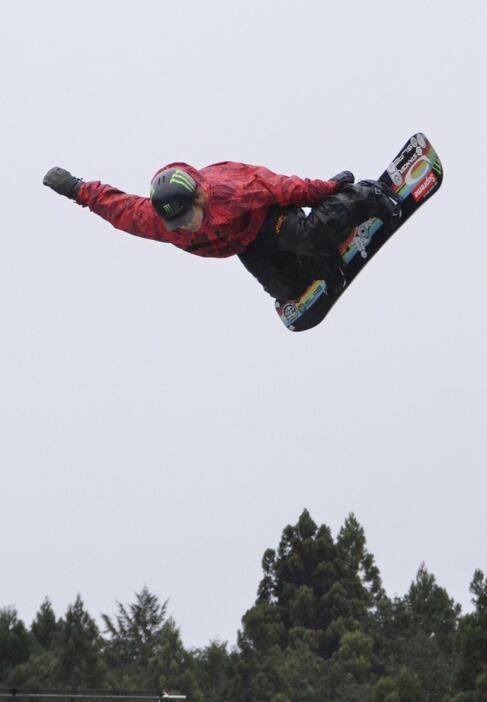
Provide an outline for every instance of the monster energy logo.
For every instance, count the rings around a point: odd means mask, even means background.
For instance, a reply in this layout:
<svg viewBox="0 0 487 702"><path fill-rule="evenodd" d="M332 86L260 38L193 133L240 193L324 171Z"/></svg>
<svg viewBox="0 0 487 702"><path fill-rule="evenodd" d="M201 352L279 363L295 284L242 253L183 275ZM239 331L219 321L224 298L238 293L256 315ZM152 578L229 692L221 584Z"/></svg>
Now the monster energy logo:
<svg viewBox="0 0 487 702"><path fill-rule="evenodd" d="M171 184L175 183L180 185L184 187L192 193L195 191L195 186L193 181L185 172L178 169L171 177L170 182Z"/></svg>
<svg viewBox="0 0 487 702"><path fill-rule="evenodd" d="M432 167L435 172L439 175L441 175L442 171L442 167L440 162L437 160L436 160Z"/></svg>
<svg viewBox="0 0 487 702"><path fill-rule="evenodd" d="M166 204L163 206L163 210L164 210L166 214L170 215L172 212L172 208L170 204Z"/></svg>

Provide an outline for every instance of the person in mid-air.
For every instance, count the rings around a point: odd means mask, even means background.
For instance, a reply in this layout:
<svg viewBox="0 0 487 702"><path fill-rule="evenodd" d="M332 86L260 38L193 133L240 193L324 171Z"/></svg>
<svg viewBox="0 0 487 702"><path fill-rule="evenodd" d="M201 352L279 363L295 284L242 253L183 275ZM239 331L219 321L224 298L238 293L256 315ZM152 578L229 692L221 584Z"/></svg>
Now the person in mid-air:
<svg viewBox="0 0 487 702"><path fill-rule="evenodd" d="M337 247L348 235L353 227L371 217L378 217L394 228L399 224L401 213L399 202L381 182L364 180L354 185L353 173L344 171L328 181L304 179L279 175L264 167L232 162L221 162L198 170L185 163L173 163L159 170L151 181L149 198L131 195L98 181L85 182L59 167L51 168L44 177L44 184L97 214L117 228L134 235L170 243L193 254L208 257L227 257L236 254L270 295L279 300L291 299L300 295L314 279L325 278L330 286L337 288L344 287L345 280ZM303 207L313 208L305 215Z"/></svg>

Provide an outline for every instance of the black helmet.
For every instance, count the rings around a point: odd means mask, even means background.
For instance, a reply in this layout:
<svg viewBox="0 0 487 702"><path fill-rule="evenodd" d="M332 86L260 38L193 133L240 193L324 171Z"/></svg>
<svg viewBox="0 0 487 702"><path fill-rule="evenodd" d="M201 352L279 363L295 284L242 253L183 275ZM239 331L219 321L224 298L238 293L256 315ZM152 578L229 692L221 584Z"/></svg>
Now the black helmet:
<svg viewBox="0 0 487 702"><path fill-rule="evenodd" d="M178 168L169 168L158 173L151 182L150 199L156 211L164 220L167 229L171 231L183 226L192 220L193 214L193 202L196 196L197 185L195 180L183 170Z"/></svg>

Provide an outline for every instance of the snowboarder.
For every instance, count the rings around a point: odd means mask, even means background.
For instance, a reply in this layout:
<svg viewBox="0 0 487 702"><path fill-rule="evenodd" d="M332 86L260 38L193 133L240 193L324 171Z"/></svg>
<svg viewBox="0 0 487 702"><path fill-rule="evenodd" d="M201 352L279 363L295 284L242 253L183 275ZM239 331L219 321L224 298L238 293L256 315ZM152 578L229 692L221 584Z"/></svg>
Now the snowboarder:
<svg viewBox="0 0 487 702"><path fill-rule="evenodd" d="M236 255L273 298L286 299L300 294L315 277L325 277L330 287L343 288L345 281L337 246L355 226L370 217L378 217L393 227L399 223L401 214L399 201L383 184L376 181L362 181L354 185L353 173L345 170L327 181L281 176L263 167L233 162L221 162L198 170L185 163L173 163L159 170L151 181L150 198L131 195L97 181L85 182L59 167L51 168L42 181L55 191L90 209L119 229L138 236L170 243L199 256L222 257ZM313 208L307 216L303 207Z"/></svg>

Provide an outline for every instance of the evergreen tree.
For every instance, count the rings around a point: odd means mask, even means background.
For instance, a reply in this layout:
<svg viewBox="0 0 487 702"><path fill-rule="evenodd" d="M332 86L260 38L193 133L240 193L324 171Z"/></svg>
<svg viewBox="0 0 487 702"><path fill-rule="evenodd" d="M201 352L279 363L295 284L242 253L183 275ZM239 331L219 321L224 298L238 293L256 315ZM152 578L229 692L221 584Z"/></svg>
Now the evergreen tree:
<svg viewBox="0 0 487 702"><path fill-rule="evenodd" d="M106 651L108 664L111 669L111 681L116 686L132 689L149 685L149 667L152 660L160 651L163 641L163 629L166 616L167 602L161 604L157 596L144 587L141 592L135 595L135 602L126 607L118 602L117 607L118 611L114 619L106 615L102 615L105 626L105 630L109 637Z"/></svg>
<svg viewBox="0 0 487 702"><path fill-rule="evenodd" d="M423 692L430 702L441 702L451 689L451 673L453 665L453 642L460 612L460 608L437 583L433 575L422 564L406 595L391 601L384 599L377 613L373 626L376 643L375 669L376 673L386 677L391 675L396 679L401 669L406 669L418 676Z"/></svg>
<svg viewBox="0 0 487 702"><path fill-rule="evenodd" d="M372 669L372 655L374 644L373 640L361 630L347 631L341 638L338 650L331 659L326 679L327 699L331 702L366 702L371 699L372 689L370 682Z"/></svg>
<svg viewBox="0 0 487 702"><path fill-rule="evenodd" d="M176 690L187 695L191 702L204 702L198 686L195 673L195 666L193 658L185 649L180 636L180 632L173 619L169 618L164 624L161 631L160 644L150 662L148 671L150 687L166 690Z"/></svg>
<svg viewBox="0 0 487 702"><path fill-rule="evenodd" d="M60 680L59 673L60 666L58 652L54 650L46 650L39 653L35 653L30 656L27 662L15 666L9 677L9 687L36 689L60 687L63 683Z"/></svg>
<svg viewBox="0 0 487 702"><path fill-rule="evenodd" d="M131 690L146 688L184 691L192 702L414 702L487 702L487 580L481 571L476 571L471 586L475 610L460 618L460 609L422 564L405 596L391 600L383 592L379 571L366 547L365 533L354 516L350 514L334 540L327 525L317 526L305 509L296 525L285 527L277 550L267 549L262 560L263 573L255 603L244 615L237 648L229 652L226 645L215 641L202 650L186 651L174 620L165 618L167 606L145 587L128 607L118 603L115 617L103 616L107 637L104 641L79 596L58 623L49 600L45 598L28 632L13 608L0 609L0 685L11 687L104 687Z"/></svg>
<svg viewBox="0 0 487 702"><path fill-rule="evenodd" d="M101 687L104 681L105 669L102 659L102 652L103 642L95 622L84 609L84 604L79 594L74 603L68 607L65 619L61 621L60 642L60 650L58 662L58 678L59 684L69 687L80 688L92 688Z"/></svg>
<svg viewBox="0 0 487 702"><path fill-rule="evenodd" d="M305 509L295 527L289 526L284 530L277 553L270 549L265 552L262 564L264 575L259 587L256 605L243 616L244 627L239 642L242 648L249 647L262 652L276 646L285 650L295 629L304 629L310 632L315 650L326 659L338 649L342 635L365 621L384 595L378 571L374 564L373 556L366 550L364 532L352 514L348 517L335 543L327 526L317 527Z"/></svg>
<svg viewBox="0 0 487 702"><path fill-rule="evenodd" d="M423 563L419 569L415 580L411 585L405 600L406 607L409 618L409 625L414 629L419 630L429 637L434 638L440 650L447 654L451 654L453 650L453 643L461 607L448 596L445 589L438 586L434 576L428 572Z"/></svg>
<svg viewBox="0 0 487 702"><path fill-rule="evenodd" d="M61 626L56 620L50 601L46 598L39 609L31 626L32 651L28 661L17 665L10 676L9 682L14 687L37 688L56 687L59 683L59 671L60 667L59 656L61 648L60 643Z"/></svg>
<svg viewBox="0 0 487 702"><path fill-rule="evenodd" d="M17 610L11 606L0 609L0 683L8 685L14 667L28 660L30 654L32 649L32 643L31 638L24 624L18 618Z"/></svg>
<svg viewBox="0 0 487 702"><path fill-rule="evenodd" d="M230 680L233 674L233 657L228 651L225 643L214 641L206 647L202 649L197 649L192 652L195 674L198 685L205 702L217 702L227 698L226 694L229 689Z"/></svg>
<svg viewBox="0 0 487 702"><path fill-rule="evenodd" d="M455 689L465 694L459 694L454 698L455 702L463 702L468 700L474 702L487 702L487 580L481 570L476 570L470 586L470 590L474 596L472 600L476 610L462 617L455 642L455 648L457 654L455 672Z"/></svg>
<svg viewBox="0 0 487 702"><path fill-rule="evenodd" d="M429 697L425 694L420 681L417 675L406 667L403 665L395 676L385 676L380 678L375 685L372 694L372 702L429 702Z"/></svg>
<svg viewBox="0 0 487 702"><path fill-rule="evenodd" d="M43 649L49 649L53 646L60 631L50 600L46 597L41 605L31 626L31 632L35 641Z"/></svg>
<svg viewBox="0 0 487 702"><path fill-rule="evenodd" d="M296 660L302 661L313 676L313 682L306 691L301 690L300 695L310 700L321 690L319 699L324 700L324 688L337 697L340 672L347 668L347 680L357 687L356 696L364 695L372 665L371 660L372 641L365 633L359 636L361 628L366 630L376 610L385 596L373 557L367 550L363 529L352 514L347 518L335 542L328 527L324 525L318 527L305 509L296 525L285 527L277 552L271 549L265 552L262 563L264 576L259 586L256 603L243 617L243 627L238 640L240 652L239 675L245 686L241 700L271 700L278 694L297 697L296 681L289 678L289 670L296 670ZM367 656L358 653L359 643L367 649Z"/></svg>

